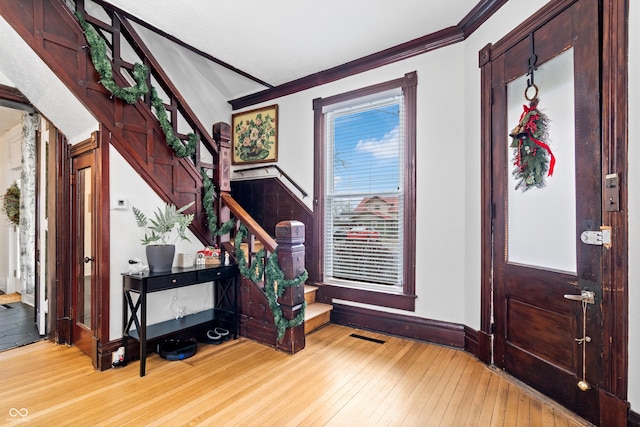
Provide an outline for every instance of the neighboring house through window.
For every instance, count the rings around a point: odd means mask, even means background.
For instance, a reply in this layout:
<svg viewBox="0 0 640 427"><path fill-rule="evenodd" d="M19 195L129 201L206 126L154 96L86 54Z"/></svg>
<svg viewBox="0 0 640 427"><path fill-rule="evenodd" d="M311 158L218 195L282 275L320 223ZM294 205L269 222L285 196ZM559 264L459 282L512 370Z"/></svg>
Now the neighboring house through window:
<svg viewBox="0 0 640 427"><path fill-rule="evenodd" d="M413 297L415 293L415 154L416 92L417 77L415 72L395 80L327 98L314 100L315 120L315 195L314 204L316 236L320 237L315 253L322 276L318 281L330 286L344 287L355 290L350 294L352 300L402 308L412 308L413 304L386 303L384 299L368 296L369 293L385 293Z"/></svg>

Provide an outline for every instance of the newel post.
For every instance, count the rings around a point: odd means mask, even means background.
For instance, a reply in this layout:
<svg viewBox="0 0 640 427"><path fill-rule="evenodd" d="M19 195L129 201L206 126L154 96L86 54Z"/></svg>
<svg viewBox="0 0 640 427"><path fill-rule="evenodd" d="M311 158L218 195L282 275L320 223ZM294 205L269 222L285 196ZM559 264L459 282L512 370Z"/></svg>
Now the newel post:
<svg viewBox="0 0 640 427"><path fill-rule="evenodd" d="M290 220L279 222L276 226L276 234L278 261L286 279L291 280L303 273L305 269L305 226L301 221ZM279 300L284 316L287 320L293 319L302 310L304 301L304 283L294 287L287 288ZM304 322L296 327L287 329L282 340L277 343L277 349L293 354L305 348Z"/></svg>

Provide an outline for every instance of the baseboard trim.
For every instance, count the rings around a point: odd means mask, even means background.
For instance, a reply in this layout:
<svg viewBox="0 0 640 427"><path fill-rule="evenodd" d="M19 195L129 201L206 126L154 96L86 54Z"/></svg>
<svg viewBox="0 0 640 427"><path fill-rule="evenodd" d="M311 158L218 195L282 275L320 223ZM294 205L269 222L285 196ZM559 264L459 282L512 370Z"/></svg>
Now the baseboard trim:
<svg viewBox="0 0 640 427"><path fill-rule="evenodd" d="M465 331L463 325L453 323L402 315L393 313L384 312L341 304L334 303L330 321L334 323L380 332L412 339L444 345L461 349L465 348Z"/></svg>
<svg viewBox="0 0 640 427"><path fill-rule="evenodd" d="M469 352L477 357L479 344L478 331L475 330L465 325L464 328L464 347L465 351Z"/></svg>
<svg viewBox="0 0 640 427"><path fill-rule="evenodd" d="M628 426L631 427L640 427L640 414L631 410L630 410L628 414Z"/></svg>

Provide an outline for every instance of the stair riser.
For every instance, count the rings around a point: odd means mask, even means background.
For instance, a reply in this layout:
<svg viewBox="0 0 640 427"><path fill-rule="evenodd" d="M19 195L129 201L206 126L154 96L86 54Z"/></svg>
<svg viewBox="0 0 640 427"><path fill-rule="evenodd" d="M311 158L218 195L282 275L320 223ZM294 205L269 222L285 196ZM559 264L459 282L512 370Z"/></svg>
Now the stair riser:
<svg viewBox="0 0 640 427"><path fill-rule="evenodd" d="M305 334L307 334L330 322L330 311L329 311L307 320L305 320L305 326L304 330Z"/></svg>

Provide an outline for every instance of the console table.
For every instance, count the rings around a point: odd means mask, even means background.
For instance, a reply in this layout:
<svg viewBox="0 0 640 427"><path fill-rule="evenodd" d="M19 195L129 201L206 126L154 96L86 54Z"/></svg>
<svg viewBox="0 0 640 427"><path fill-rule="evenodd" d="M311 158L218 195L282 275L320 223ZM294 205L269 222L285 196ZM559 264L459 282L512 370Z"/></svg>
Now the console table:
<svg viewBox="0 0 640 427"><path fill-rule="evenodd" d="M125 361L129 337L139 341L140 351L140 377L145 375L147 348L147 341L174 333L181 330L208 323L215 327L221 320L231 320L232 325L231 332L236 339L238 331L237 300L237 281L238 269L236 265L210 267L205 265L183 268L174 267L171 271L136 274L123 274L123 345L125 349ZM211 281L213 285L214 308L193 314L151 325L147 325L147 294L155 292L178 288ZM138 298L134 299L131 294L137 294Z"/></svg>

